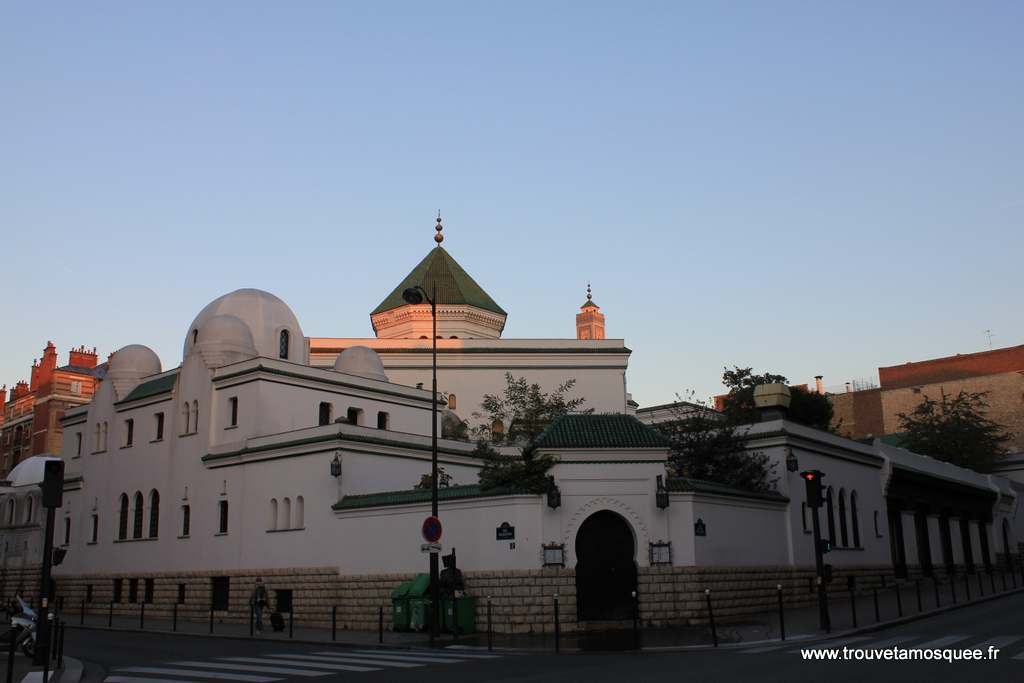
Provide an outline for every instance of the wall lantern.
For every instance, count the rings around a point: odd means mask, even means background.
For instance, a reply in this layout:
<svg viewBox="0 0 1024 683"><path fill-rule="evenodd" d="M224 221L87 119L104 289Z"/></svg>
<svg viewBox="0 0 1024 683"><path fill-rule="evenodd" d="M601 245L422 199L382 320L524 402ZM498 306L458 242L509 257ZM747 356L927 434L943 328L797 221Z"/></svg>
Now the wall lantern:
<svg viewBox="0 0 1024 683"><path fill-rule="evenodd" d="M336 478L340 478L342 474L342 463L340 458L338 454L336 453L333 459L330 463L330 472L332 477Z"/></svg>
<svg viewBox="0 0 1024 683"><path fill-rule="evenodd" d="M659 509L666 509L669 505L669 493L665 487L663 475L657 475L656 480L656 504Z"/></svg>
<svg viewBox="0 0 1024 683"><path fill-rule="evenodd" d="M792 449L788 448L787 447L786 465L788 472L795 472L799 470L799 463L797 457L793 454Z"/></svg>
<svg viewBox="0 0 1024 683"><path fill-rule="evenodd" d="M548 544L543 544L543 566L548 567L552 566L565 567L565 548L564 544L556 543L550 543Z"/></svg>
<svg viewBox="0 0 1024 683"><path fill-rule="evenodd" d="M672 563L671 550L671 542L666 542L659 539L658 541L649 543L649 557L651 565L668 565Z"/></svg>
<svg viewBox="0 0 1024 683"><path fill-rule="evenodd" d="M560 490L556 484L553 476L550 475L547 477L548 485L546 493L548 507L552 509L557 509L561 504L561 495Z"/></svg>

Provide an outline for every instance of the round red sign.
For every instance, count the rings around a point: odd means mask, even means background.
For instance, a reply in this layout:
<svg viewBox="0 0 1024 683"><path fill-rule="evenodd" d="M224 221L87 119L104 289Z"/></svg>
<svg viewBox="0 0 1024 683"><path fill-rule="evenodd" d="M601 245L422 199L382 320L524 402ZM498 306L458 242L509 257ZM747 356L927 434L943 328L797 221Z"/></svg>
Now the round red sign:
<svg viewBox="0 0 1024 683"><path fill-rule="evenodd" d="M422 534L425 541L429 543L435 543L439 541L442 535L442 525L440 520L434 516L428 516L424 521L422 527Z"/></svg>

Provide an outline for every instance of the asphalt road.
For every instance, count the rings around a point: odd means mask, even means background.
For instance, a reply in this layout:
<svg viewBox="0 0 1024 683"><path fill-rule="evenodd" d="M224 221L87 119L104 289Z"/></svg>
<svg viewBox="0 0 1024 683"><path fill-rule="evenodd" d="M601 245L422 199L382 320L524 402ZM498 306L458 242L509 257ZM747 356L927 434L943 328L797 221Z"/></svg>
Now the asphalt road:
<svg viewBox="0 0 1024 683"><path fill-rule="evenodd" d="M895 647L939 651L981 648L985 660L975 661L807 661L797 642L749 645L718 650L556 654L540 652L496 652L490 657L485 650L414 650L359 648L133 633L118 633L68 629L67 652L86 661L85 683L337 683L341 681L447 681L670 681L674 680L786 682L815 677L830 681L983 681L987 683L1024 680L1024 595L1015 595L848 639L814 642L814 649L844 646L872 650ZM994 659L988 659L990 645L1000 650Z"/></svg>

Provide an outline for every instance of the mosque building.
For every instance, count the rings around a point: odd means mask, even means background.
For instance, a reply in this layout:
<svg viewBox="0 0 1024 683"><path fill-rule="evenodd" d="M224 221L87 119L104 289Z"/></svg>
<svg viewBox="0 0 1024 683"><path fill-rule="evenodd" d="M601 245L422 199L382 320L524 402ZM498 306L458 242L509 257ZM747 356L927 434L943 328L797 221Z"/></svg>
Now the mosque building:
<svg viewBox="0 0 1024 683"><path fill-rule="evenodd" d="M456 552L470 595L493 598L495 630L509 632L550 631L550 596L561 594L566 631L613 623L629 617L635 590L642 620L653 625L702 619L704 586L729 599L725 617L773 607L777 583L791 588L786 600L805 601L815 558L800 469L827 472L826 531L835 548L829 559L838 575L944 575L957 567L972 571L1017 555L1023 524L1014 481L972 472L882 444L858 442L789 422L782 399L746 430L747 450L767 455L778 477L773 492L751 493L707 482L669 477L665 438L635 417L625 381L630 352L623 340L605 338L605 318L589 290L576 319L577 339L501 339L507 314L444 248L439 219L435 247L371 313L375 339L307 337L295 313L276 295L244 288L214 299L184 328L181 365L165 370L153 350L134 343L115 352L91 402L64 414L65 505L58 510L55 543L68 551L56 572L59 594L97 614L148 603L147 614L181 613L244 621L254 580L262 576L300 624L327 624L335 606L341 628L375 628L378 609L399 582L427 569L420 524L429 512L430 492L414 487L431 468L431 430L471 417L484 395L502 390L507 372L549 389L571 377L593 413L561 417L536 441L537 453L555 457L550 490L544 493L479 487L481 462L471 441L441 437L438 460L452 481L440 491L443 553ZM0 487L0 538L4 538L0 593L33 592L32 573L38 566L40 456L21 462ZM443 409L432 425L431 346L437 341L438 391ZM436 336L429 303L408 303L402 292L420 286L438 307Z"/></svg>

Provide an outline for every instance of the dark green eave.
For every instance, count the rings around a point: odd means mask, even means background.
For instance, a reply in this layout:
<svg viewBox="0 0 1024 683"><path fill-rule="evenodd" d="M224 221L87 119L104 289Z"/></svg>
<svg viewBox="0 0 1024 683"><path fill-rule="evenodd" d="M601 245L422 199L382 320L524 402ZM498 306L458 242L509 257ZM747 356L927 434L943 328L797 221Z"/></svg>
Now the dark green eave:
<svg viewBox="0 0 1024 683"><path fill-rule="evenodd" d="M587 448L667 448L669 444L668 440L658 432L642 423L633 416L622 414L570 414L556 419L538 438L535 444L538 449Z"/></svg>
<svg viewBox="0 0 1024 683"><path fill-rule="evenodd" d="M599 308L599 306L591 300L587 300L581 305L581 309L584 308Z"/></svg>
<svg viewBox="0 0 1024 683"><path fill-rule="evenodd" d="M145 381L136 386L125 398L116 403L120 404L155 396L161 394L171 392L178 375L178 370L151 380Z"/></svg>
<svg viewBox="0 0 1024 683"><path fill-rule="evenodd" d="M667 479L666 489L671 492L686 492L703 493L745 498L751 498L783 503L788 502L788 498L777 492L753 492L713 482L703 480L679 477Z"/></svg>
<svg viewBox="0 0 1024 683"><path fill-rule="evenodd" d="M409 489L411 490L392 491L367 494L347 495L331 506L335 510L345 510L385 506L421 503L429 503L431 499L431 491L427 489ZM439 501L447 501L515 495L535 495L524 490L502 487L484 490L478 485L474 484L439 488L438 493Z"/></svg>
<svg viewBox="0 0 1024 683"><path fill-rule="evenodd" d="M373 315L407 305L401 294L407 289L420 284L429 294L436 285L436 304L469 305L503 315L507 314L455 260L443 247L438 246L434 248L372 312Z"/></svg>

